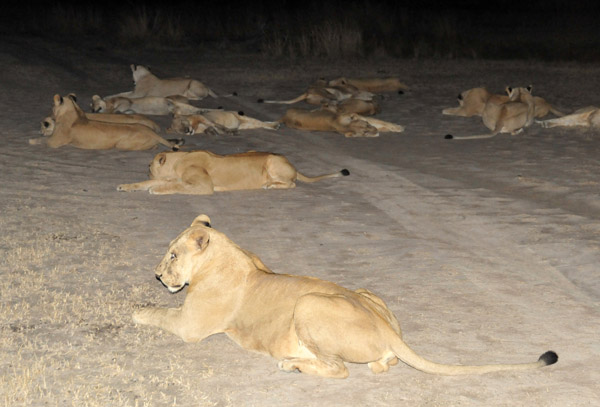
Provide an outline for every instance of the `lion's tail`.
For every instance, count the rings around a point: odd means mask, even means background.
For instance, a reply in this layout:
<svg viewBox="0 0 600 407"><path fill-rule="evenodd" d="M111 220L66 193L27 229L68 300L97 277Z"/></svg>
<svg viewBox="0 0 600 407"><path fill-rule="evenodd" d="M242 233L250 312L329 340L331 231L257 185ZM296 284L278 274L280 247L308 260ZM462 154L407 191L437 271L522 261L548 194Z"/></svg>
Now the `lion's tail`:
<svg viewBox="0 0 600 407"><path fill-rule="evenodd" d="M311 183L319 181L323 179L340 177L341 176L346 176L350 175L350 172L346 169L344 169L340 171L335 173L322 175L320 176L312 177L308 177L298 172L297 173L297 180L307 183Z"/></svg>
<svg viewBox="0 0 600 407"><path fill-rule="evenodd" d="M181 146L185 144L185 140L183 138L175 139L165 139L161 137L162 141L160 143L172 149L172 151L177 151L179 150Z"/></svg>
<svg viewBox="0 0 600 407"><path fill-rule="evenodd" d="M258 99L257 102L260 103L281 104L293 104L302 101L306 99L308 95L309 94L305 93L293 99L284 101L274 100L270 100Z"/></svg>
<svg viewBox="0 0 600 407"><path fill-rule="evenodd" d="M495 137L498 133L494 134L493 133L491 134L480 135L460 136L454 136L449 134L444 137L446 139L462 140L473 139L487 139Z"/></svg>
<svg viewBox="0 0 600 407"><path fill-rule="evenodd" d="M441 364L430 361L422 357L415 352L398 336L397 339L392 346L392 350L397 357L405 363L412 367L424 372L432 374L453 375L480 374L499 371L516 370L526 370L539 368L557 363L558 355L552 351L548 351L541 355L536 362L513 364L468 365L453 365Z"/></svg>
<svg viewBox="0 0 600 407"><path fill-rule="evenodd" d="M550 112L554 114L554 115L558 117L562 117L566 114L558 110L552 106L551 105L549 109L550 111Z"/></svg>

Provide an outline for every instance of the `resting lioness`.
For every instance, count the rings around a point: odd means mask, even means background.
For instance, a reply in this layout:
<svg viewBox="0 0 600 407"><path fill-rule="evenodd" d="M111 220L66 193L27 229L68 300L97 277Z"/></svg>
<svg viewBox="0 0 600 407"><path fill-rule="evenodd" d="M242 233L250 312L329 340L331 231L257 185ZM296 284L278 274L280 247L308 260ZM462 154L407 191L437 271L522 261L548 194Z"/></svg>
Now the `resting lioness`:
<svg viewBox="0 0 600 407"><path fill-rule="evenodd" d="M131 65L130 66L132 71L134 86L134 90L117 94L109 97L120 96L135 98L150 96L166 97L174 95L179 95L191 100L199 100L209 96L217 98L217 94L210 89L200 81L194 79L184 78L172 78L160 79L150 72L148 68L141 65Z"/></svg>
<svg viewBox="0 0 600 407"><path fill-rule="evenodd" d="M460 93L457 98L459 103L459 107L447 108L442 110L443 115L450 115L468 117L477 116L481 116L485 108L486 104L491 103L498 105L511 101L508 94L509 87L505 88L506 94L502 95L498 94L493 94L483 87L468 89ZM533 99L535 107L535 117L538 118L546 117L550 112L559 117L565 114L552 106L544 99L538 96L534 96Z"/></svg>
<svg viewBox="0 0 600 407"><path fill-rule="evenodd" d="M211 226L209 216L199 215L191 225L171 242L168 250L155 271L155 275L169 291L175 293L189 285L184 303L180 308L144 308L133 313L134 323L157 326L178 336L187 342L198 342L213 334L224 333L243 348L270 355L279 360L278 367L285 372L297 371L326 377L345 378L349 374L344 362L367 364L374 373L385 372L400 359L407 364L426 373L450 375L475 374L506 370L525 370L551 365L559 359L555 352L547 351L534 363L470 366L438 364L425 359L414 352L402 339L399 323L382 299L365 289L352 291L330 282L315 278L273 273L256 255L241 248Z"/></svg>
<svg viewBox="0 0 600 407"><path fill-rule="evenodd" d="M55 148L69 144L81 149L108 149L115 148L125 150L146 150L161 144L174 149L178 149L178 143L165 140L148 127L140 124L131 124L111 123L89 120L71 96L63 97L55 94L52 116L54 120L54 130L50 136L28 140L30 144L38 144L45 143L50 147Z"/></svg>
<svg viewBox="0 0 600 407"><path fill-rule="evenodd" d="M174 95L166 97L150 96L132 98L132 97L119 96L102 98L98 95L93 95L92 98L91 108L93 113L121 113L130 114L135 113L149 115L167 115L171 113L171 106L173 102L188 104L188 99L182 96Z"/></svg>
<svg viewBox="0 0 600 407"><path fill-rule="evenodd" d="M349 78L341 77L329 81L328 84L333 86L346 85L350 85L360 90L367 91L372 93L395 92L402 93L408 89L408 86L403 83L397 78L393 77L383 78Z"/></svg>
<svg viewBox="0 0 600 407"><path fill-rule="evenodd" d="M364 120L360 120L350 114L340 114L327 110L318 110L288 109L279 121L288 127L302 130L317 131L330 131L342 134L346 137L378 137L379 133L376 128Z"/></svg>
<svg viewBox="0 0 600 407"><path fill-rule="evenodd" d="M326 102L321 105L322 109L331 111L338 114L356 113L362 115L375 115L381 111L379 104L374 100L367 100L352 98L341 101L332 101Z"/></svg>
<svg viewBox="0 0 600 407"><path fill-rule="evenodd" d="M321 105L328 102L335 101L342 101L351 98L366 100L372 100L375 96L373 93L361 90L349 84L341 85L328 85L326 81L320 80L309 87L307 91L295 98L288 100L270 100L258 99L258 103L285 104L294 104L303 101L312 105Z"/></svg>
<svg viewBox="0 0 600 407"><path fill-rule="evenodd" d="M533 98L531 94L532 86L525 88L507 88L509 101L504 103L487 102L482 113L482 119L485 126L492 131L490 134L469 136L446 136L446 138L463 139L478 139L491 138L500 133L509 133L513 135L521 133L525 127L529 126L533 123L535 115L535 106Z"/></svg>
<svg viewBox="0 0 600 407"><path fill-rule="evenodd" d="M150 164L149 180L131 184L121 184L116 189L120 191L128 191L147 190L152 194L192 194L207 195L217 191L227 191L257 189L281 189L294 188L296 180L312 183L323 179L349 175L348 170L314 177L307 177L298 172L290 162L284 156L266 152L249 152L222 156L207 151L199 150L190 152L167 152L157 154Z"/></svg>
<svg viewBox="0 0 600 407"><path fill-rule="evenodd" d="M271 129L279 129L280 122L266 122L232 111L216 110L212 110L201 113L203 114L183 115L175 114L170 127L167 132L191 135L207 133L221 134L228 133L234 133L240 130L256 129L260 128Z"/></svg>
<svg viewBox="0 0 600 407"><path fill-rule="evenodd" d="M132 114L128 115L118 114L107 114L85 113L85 115L88 120L112 123L131 124L138 124L147 126L156 132L160 132L160 126L153 121L142 115ZM50 116L42 119L40 133L45 136L48 137L53 134L55 126L55 120Z"/></svg>
<svg viewBox="0 0 600 407"><path fill-rule="evenodd" d="M583 127L600 128L600 108L593 106L588 106L577 110L571 114L558 118L541 121L536 122L545 128L558 127Z"/></svg>

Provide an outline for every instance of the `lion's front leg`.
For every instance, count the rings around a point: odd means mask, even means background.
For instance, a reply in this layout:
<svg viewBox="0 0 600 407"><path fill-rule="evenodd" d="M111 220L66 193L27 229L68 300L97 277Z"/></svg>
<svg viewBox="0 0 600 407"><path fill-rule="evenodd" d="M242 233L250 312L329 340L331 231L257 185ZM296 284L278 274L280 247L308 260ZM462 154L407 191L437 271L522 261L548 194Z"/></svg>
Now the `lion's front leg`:
<svg viewBox="0 0 600 407"><path fill-rule="evenodd" d="M123 184L119 185L117 188L118 191L123 191L127 192L136 191L145 191L151 188L159 186L165 183L161 180L146 180L148 181L137 182L139 183Z"/></svg>
<svg viewBox="0 0 600 407"><path fill-rule="evenodd" d="M176 335L186 342L196 342L201 340L205 337L189 329L192 325L186 319L182 308L157 308L149 307L138 310L133 313L133 320L136 324L149 325L163 329Z"/></svg>

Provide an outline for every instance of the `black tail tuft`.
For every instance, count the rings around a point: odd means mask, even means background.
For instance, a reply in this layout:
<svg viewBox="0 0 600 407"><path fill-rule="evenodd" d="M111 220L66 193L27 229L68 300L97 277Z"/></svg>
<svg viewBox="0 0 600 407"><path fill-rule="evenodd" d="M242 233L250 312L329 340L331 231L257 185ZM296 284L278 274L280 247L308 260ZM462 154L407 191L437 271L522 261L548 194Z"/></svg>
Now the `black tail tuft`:
<svg viewBox="0 0 600 407"><path fill-rule="evenodd" d="M179 151L180 147L185 144L185 140L182 138L179 139L168 139L166 140L172 143L173 143L172 150L175 151Z"/></svg>
<svg viewBox="0 0 600 407"><path fill-rule="evenodd" d="M350 174L349 170L345 169L341 170L340 172L343 176L347 176L350 175Z"/></svg>
<svg viewBox="0 0 600 407"><path fill-rule="evenodd" d="M554 364L558 361L558 355L553 351L547 351L539 357L538 361L540 361L544 362L546 366Z"/></svg>
<svg viewBox="0 0 600 407"><path fill-rule="evenodd" d="M238 93L234 91L232 94L232 96L238 96Z"/></svg>
<svg viewBox="0 0 600 407"><path fill-rule="evenodd" d="M264 99L261 98L257 100L257 103L264 103Z"/></svg>
<svg viewBox="0 0 600 407"><path fill-rule="evenodd" d="M223 110L223 106L218 106L217 109L219 110Z"/></svg>
<svg viewBox="0 0 600 407"><path fill-rule="evenodd" d="M452 139L454 138L453 135L449 134L448 134L443 138L446 139Z"/></svg>
<svg viewBox="0 0 600 407"><path fill-rule="evenodd" d="M245 115L243 111L238 111L238 115L243 116Z"/></svg>
<svg viewBox="0 0 600 407"><path fill-rule="evenodd" d="M398 90L398 94L403 95L404 93L404 91L402 90Z"/></svg>

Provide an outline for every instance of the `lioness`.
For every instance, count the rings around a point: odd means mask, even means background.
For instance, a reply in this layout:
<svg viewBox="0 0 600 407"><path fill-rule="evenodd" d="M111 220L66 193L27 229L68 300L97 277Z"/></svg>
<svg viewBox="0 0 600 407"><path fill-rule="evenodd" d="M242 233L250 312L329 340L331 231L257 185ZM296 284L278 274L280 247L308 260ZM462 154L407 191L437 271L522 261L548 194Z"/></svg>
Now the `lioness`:
<svg viewBox="0 0 600 407"><path fill-rule="evenodd" d="M531 94L532 86L525 88L507 88L509 101L504 103L499 103L488 101L485 105L482 115L483 122L486 127L492 131L491 133L486 135L461 136L455 137L450 135L445 138L464 139L476 139L491 138L500 133L510 133L514 135L521 133L523 129L533 123L535 115L535 105L533 97Z"/></svg>
<svg viewBox="0 0 600 407"><path fill-rule="evenodd" d="M506 95L493 94L483 87L474 88L464 91L457 96L459 106L457 107L443 109L442 113L445 115L451 115L467 117L476 116L481 116L487 103L492 103L498 105L511 101L508 94L508 87L505 89ZM535 113L535 117L538 118L546 117L550 112L559 117L565 114L552 106L544 99L534 95Z"/></svg>
<svg viewBox="0 0 600 407"><path fill-rule="evenodd" d="M321 105L321 109L329 110L335 113L339 114L356 113L362 115L375 115L381 111L379 104L374 100L365 100L352 98L341 101L332 101L326 102Z"/></svg>
<svg viewBox="0 0 600 407"><path fill-rule="evenodd" d="M367 91L373 93L396 92L401 94L405 91L409 89L408 86L403 83L397 78L392 77L384 78L349 78L342 77L328 81L328 84L332 86L346 85L350 85L360 90Z"/></svg>
<svg viewBox="0 0 600 407"><path fill-rule="evenodd" d="M171 105L169 102L172 102L188 104L188 99L182 96L175 95L167 97L147 96L134 98L121 96L102 98L98 95L93 95L92 98L91 108L93 113L122 113L131 114L133 113L151 115L167 115L171 113Z"/></svg>
<svg viewBox="0 0 600 407"><path fill-rule="evenodd" d="M600 108L593 106L589 106L577 110L571 114L558 118L541 121L536 122L545 128L558 127L583 127L600 128Z"/></svg>
<svg viewBox="0 0 600 407"><path fill-rule="evenodd" d="M199 100L209 96L217 99L218 95L198 80L186 78L172 78L160 79L150 72L146 66L130 64L133 76L134 90L129 92L123 92L109 97L121 96L131 98L136 98L148 96L168 97L175 95L183 96L190 100Z"/></svg>
<svg viewBox="0 0 600 407"><path fill-rule="evenodd" d="M344 362L367 364L374 373L385 372L400 359L407 364L426 373L450 375L475 374L506 370L522 370L538 368L553 364L559 359L555 352L548 351L533 363L469 366L439 364L425 359L413 351L402 339L399 323L382 299L365 289L352 291L330 282L315 278L273 273L256 255L241 248L211 226L209 216L199 215L190 226L171 242L167 252L155 270L155 275L170 292L175 293L189 285L184 304L178 308L143 308L133 313L134 323L157 326L178 336L186 342L198 342L213 334L224 333L245 349L268 354L279 360L279 369L288 372L296 371L325 377L344 378L349 374Z"/></svg>
<svg viewBox="0 0 600 407"><path fill-rule="evenodd" d="M346 137L378 137L379 133L376 128L364 120L359 119L349 114L338 114L332 111L319 109L310 111L301 109L288 109L279 121L288 127L302 130L317 131L332 131L342 134Z"/></svg>
<svg viewBox="0 0 600 407"><path fill-rule="evenodd" d="M50 136L28 140L30 144L37 144L46 143L49 147L56 148L68 144L84 149L106 149L115 148L125 150L145 150L161 144L174 149L178 148L178 143L168 141L161 137L148 127L140 124L131 124L111 123L89 120L71 96L63 97L57 94L54 98L53 114L54 122L54 130Z"/></svg>
<svg viewBox="0 0 600 407"><path fill-rule="evenodd" d="M120 191L127 191L148 190L150 194L190 194L209 195L216 191L227 191L257 189L281 189L294 188L296 180L312 183L323 179L349 175L348 170L314 177L307 177L298 172L290 162L284 156L266 152L249 152L222 156L207 151L199 150L190 152L167 152L157 154L150 164L149 180L131 184L121 184L116 189Z"/></svg>
<svg viewBox="0 0 600 407"><path fill-rule="evenodd" d="M271 129L279 129L280 122L266 122L246 116L242 112L238 112L219 110L211 110L201 114L187 115L183 115L175 114L172 121L171 126L166 132L170 132L190 135L208 133L219 134L230 133L234 133L239 130L256 129L260 128Z"/></svg>
<svg viewBox="0 0 600 407"><path fill-rule="evenodd" d="M342 101L351 98L366 100L372 100L375 96L373 93L361 90L349 84L343 85L328 85L326 81L320 80L308 88L308 90L299 96L290 100L270 100L258 99L257 103L286 104L294 104L303 101L312 105L321 105L328 102L335 101Z"/></svg>
<svg viewBox="0 0 600 407"><path fill-rule="evenodd" d="M111 123L132 124L138 124L147 126L156 132L160 131L160 126L151 120L141 115L104 114L85 113L86 117L89 120ZM48 137L53 134L55 126L55 120L50 116L45 118L40 122L41 126L40 133L44 136Z"/></svg>

